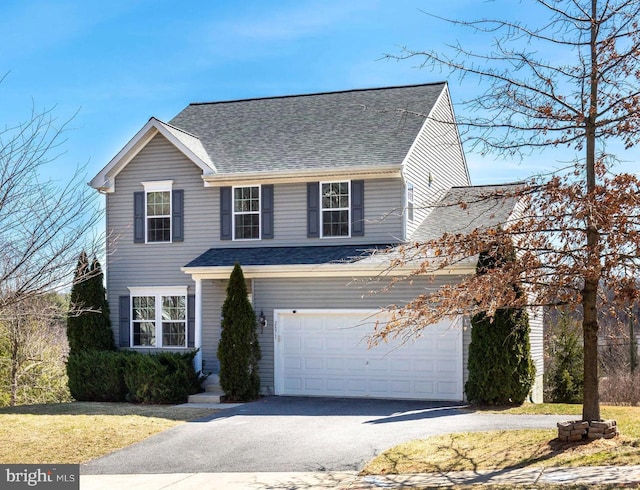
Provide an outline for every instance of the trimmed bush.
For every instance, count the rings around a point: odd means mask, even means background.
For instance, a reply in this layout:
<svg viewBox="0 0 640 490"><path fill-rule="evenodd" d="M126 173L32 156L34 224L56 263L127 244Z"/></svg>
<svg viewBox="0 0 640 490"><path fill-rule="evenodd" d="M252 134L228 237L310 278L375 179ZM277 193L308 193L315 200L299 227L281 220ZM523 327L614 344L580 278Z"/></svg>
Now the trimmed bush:
<svg viewBox="0 0 640 490"><path fill-rule="evenodd" d="M259 398L260 380L258 370L258 362L262 356L256 329L256 316L248 297L244 276L240 265L236 263L230 277L227 289L227 296L222 308L223 315L221 336L218 348L217 355L220 362L220 384L228 401L249 401Z"/></svg>
<svg viewBox="0 0 640 490"><path fill-rule="evenodd" d="M124 373L124 380L128 392L127 400L134 403L156 404L175 403L183 403L187 401L189 395L201 391L200 384L202 380L196 372L193 363L195 352L182 354L178 353L161 352L156 354L141 354L125 357L126 367Z"/></svg>
<svg viewBox="0 0 640 490"><path fill-rule="evenodd" d="M120 402L125 401L127 390L124 380L125 359L136 354L131 352L101 351L89 351L70 354L67 363L67 371L69 375L69 389L73 398L79 401L97 401Z"/></svg>

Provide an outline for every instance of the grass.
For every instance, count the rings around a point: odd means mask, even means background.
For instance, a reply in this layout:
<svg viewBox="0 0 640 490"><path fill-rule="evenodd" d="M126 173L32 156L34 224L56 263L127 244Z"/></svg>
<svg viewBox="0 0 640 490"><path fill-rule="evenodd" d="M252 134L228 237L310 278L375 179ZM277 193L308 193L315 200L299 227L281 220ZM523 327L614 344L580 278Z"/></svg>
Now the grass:
<svg viewBox="0 0 640 490"><path fill-rule="evenodd" d="M136 405L124 403L98 403L74 402L66 403L0 408L0 464L49 464L82 463L145 439L150 436L187 421L201 418L213 414L215 410L156 405Z"/></svg>
<svg viewBox="0 0 640 490"><path fill-rule="evenodd" d="M449 434L408 442L387 450L372 461L363 469L362 474L421 473L510 468L534 466L548 467L639 464L640 460L640 407L602 407L602 417L616 419L622 436L608 440L601 439L581 443L565 444L558 442L556 429L482 432ZM582 408L577 405L540 404L502 410L498 413L513 414L551 414L568 415L567 420L574 420Z"/></svg>

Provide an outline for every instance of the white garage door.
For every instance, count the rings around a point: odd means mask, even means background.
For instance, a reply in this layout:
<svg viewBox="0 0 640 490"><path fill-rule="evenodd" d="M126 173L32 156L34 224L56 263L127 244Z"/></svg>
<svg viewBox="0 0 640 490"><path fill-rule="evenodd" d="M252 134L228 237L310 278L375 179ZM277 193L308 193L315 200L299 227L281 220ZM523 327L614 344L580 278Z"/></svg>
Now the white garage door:
<svg viewBox="0 0 640 490"><path fill-rule="evenodd" d="M372 332L376 319L371 311L350 310L276 310L274 315L275 393L281 395L291 395L420 399L433 400L463 400L462 343L462 321L445 321L424 329L422 337L415 341L383 343L369 349L367 339Z"/></svg>

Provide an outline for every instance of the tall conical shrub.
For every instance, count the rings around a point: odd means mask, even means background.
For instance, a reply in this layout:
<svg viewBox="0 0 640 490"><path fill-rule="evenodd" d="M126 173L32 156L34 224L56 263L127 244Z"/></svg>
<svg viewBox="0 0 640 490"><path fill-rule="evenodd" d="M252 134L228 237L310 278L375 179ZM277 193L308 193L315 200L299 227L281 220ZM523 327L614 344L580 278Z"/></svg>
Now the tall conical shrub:
<svg viewBox="0 0 640 490"><path fill-rule="evenodd" d="M104 276L99 261L95 258L91 265L84 251L80 255L77 265L70 297L70 310L67 320L67 335L71 354L77 352L115 350L115 345L109 317L109 308L106 297L106 293L103 282Z"/></svg>
<svg viewBox="0 0 640 490"><path fill-rule="evenodd" d="M220 364L219 381L227 399L235 401L246 401L255 399L259 396L260 384L258 365L261 355L256 328L256 316L248 297L244 276L240 265L236 263L230 277L227 289L227 296L222 309L223 315L221 337L218 347L217 354Z"/></svg>
<svg viewBox="0 0 640 490"><path fill-rule="evenodd" d="M468 363L469 377L464 389L468 400L475 403L497 405L522 404L530 392L535 378L535 367L530 352L529 333L530 329L528 315L523 308L504 308L497 310L492 320L483 313L475 315L471 320L471 343L469 347L469 359ZM477 273L482 274L488 269L499 267L507 261L514 260L513 254L507 253L501 256L481 254L477 266Z"/></svg>

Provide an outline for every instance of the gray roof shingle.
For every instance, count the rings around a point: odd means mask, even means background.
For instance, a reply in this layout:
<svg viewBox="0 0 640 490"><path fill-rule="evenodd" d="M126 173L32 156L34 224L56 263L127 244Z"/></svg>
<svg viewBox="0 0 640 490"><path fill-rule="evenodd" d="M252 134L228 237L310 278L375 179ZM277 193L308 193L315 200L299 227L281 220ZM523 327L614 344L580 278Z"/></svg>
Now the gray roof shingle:
<svg viewBox="0 0 640 490"><path fill-rule="evenodd" d="M264 265L307 265L350 262L363 259L369 257L373 251L388 249L393 244L379 244L375 245L314 246L284 247L223 248L211 248L204 253L187 264L186 267L218 267L233 266L237 261L241 266Z"/></svg>
<svg viewBox="0 0 640 490"><path fill-rule="evenodd" d="M506 184L502 185L493 185L458 187L451 188L417 229L412 237L412 241L427 241L439 238L445 233L460 234L468 233L476 229L485 230L496 227L506 222L513 211L519 199L515 194L518 184Z"/></svg>
<svg viewBox="0 0 640 490"><path fill-rule="evenodd" d="M191 104L171 120L170 124L186 131L199 138L219 173L232 173L332 168L338 166L355 166L400 165L424 123L424 117L428 114L447 84L441 83L302 95ZM421 114L413 115L401 110Z"/></svg>

